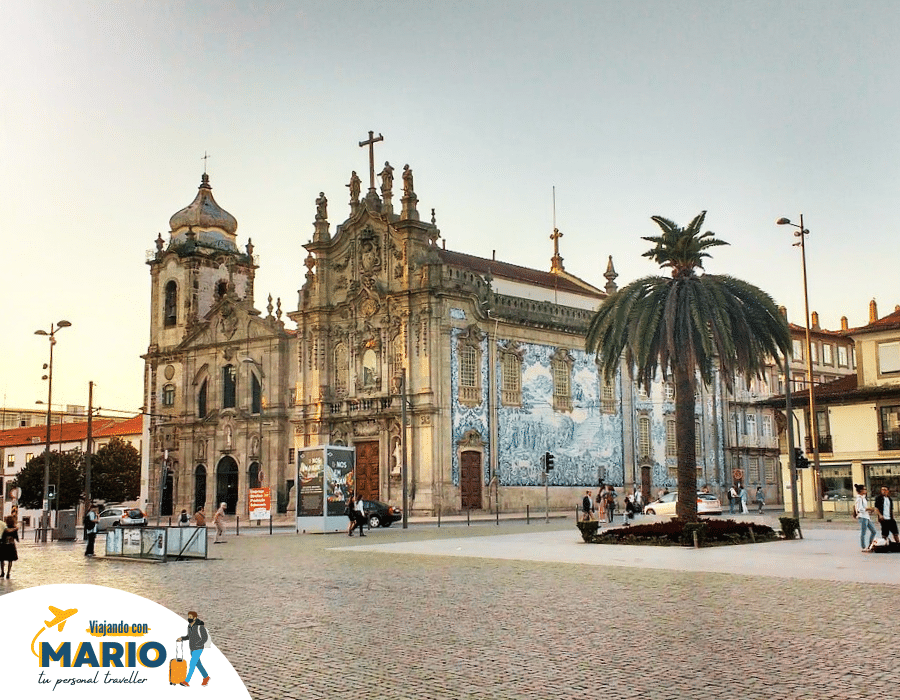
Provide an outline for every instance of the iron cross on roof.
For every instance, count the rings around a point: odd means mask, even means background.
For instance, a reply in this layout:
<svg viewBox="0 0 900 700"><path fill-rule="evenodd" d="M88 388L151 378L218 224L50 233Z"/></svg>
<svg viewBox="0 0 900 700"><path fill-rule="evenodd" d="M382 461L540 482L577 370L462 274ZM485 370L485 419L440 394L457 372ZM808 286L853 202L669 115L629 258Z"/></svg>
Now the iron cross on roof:
<svg viewBox="0 0 900 700"><path fill-rule="evenodd" d="M378 138L374 137L374 132L370 130L368 140L359 142L360 147L369 146L369 158L370 180L370 190L375 190L374 158L374 144L384 140L380 132Z"/></svg>

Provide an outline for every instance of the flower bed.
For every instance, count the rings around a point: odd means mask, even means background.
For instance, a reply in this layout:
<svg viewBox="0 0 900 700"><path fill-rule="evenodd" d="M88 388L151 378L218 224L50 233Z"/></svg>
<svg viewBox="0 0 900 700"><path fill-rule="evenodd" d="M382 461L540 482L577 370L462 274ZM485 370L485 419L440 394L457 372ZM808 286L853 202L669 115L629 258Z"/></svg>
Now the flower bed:
<svg viewBox="0 0 900 700"><path fill-rule="evenodd" d="M603 531L599 530L596 522L577 523L585 542L600 544L616 544L666 546L694 546L694 533L696 533L699 546L720 546L780 540L779 534L771 527L757 523L739 522L733 520L701 519L696 522L685 522L676 518L668 521L641 524L610 529Z"/></svg>

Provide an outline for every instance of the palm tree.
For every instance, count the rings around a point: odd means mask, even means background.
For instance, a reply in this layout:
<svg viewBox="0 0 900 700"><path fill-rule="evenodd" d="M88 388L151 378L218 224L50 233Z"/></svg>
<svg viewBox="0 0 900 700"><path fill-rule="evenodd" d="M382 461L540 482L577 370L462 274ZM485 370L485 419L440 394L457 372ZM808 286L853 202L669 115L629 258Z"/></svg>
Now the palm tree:
<svg viewBox="0 0 900 700"><path fill-rule="evenodd" d="M706 386L712 382L714 365L718 366L727 384L738 374L748 379L761 375L768 358L783 355L791 349L788 324L769 295L756 286L726 275L697 274L710 247L728 244L710 232L700 233L706 214L704 210L685 229L660 216L651 217L663 231L661 236L643 238L656 246L642 255L671 270L671 277L649 276L636 280L605 299L591 321L586 338L586 351L595 353L600 369L608 381L614 379L623 357L630 375L648 391L659 370L663 379L674 378L678 487L677 517L687 521L696 521L695 378L697 371Z"/></svg>

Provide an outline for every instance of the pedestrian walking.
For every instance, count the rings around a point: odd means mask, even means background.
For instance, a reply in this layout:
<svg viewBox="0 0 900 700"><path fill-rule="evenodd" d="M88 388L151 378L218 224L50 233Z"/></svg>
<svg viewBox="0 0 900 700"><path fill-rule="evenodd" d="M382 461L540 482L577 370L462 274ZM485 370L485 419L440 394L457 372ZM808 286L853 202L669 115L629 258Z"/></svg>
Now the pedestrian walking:
<svg viewBox="0 0 900 700"><path fill-rule="evenodd" d="M181 686L189 687L189 682L195 669L196 668L204 677L201 685L205 686L210 682L210 677L200 661L200 657L209 638L204 622L198 619L196 611L189 611L187 618L188 622L187 635L175 639L180 641L188 640L191 659L188 672L184 681L180 682Z"/></svg>
<svg viewBox="0 0 900 700"><path fill-rule="evenodd" d="M98 530L98 522L99 518L96 505L91 505L83 519L84 535L86 543L85 556L90 557L95 557L94 550L95 541Z"/></svg>
<svg viewBox="0 0 900 700"><path fill-rule="evenodd" d="M593 500L591 496L591 491L587 490L582 500L582 520L586 522L592 520L592 515L594 511L594 507Z"/></svg>
<svg viewBox="0 0 900 700"><path fill-rule="evenodd" d="M735 489L734 485L728 490L729 508L729 513L734 515L738 496L736 488Z"/></svg>
<svg viewBox="0 0 900 700"><path fill-rule="evenodd" d="M612 484L607 484L606 491L603 495L603 501L606 514L607 522L611 524L614 522L614 514L616 506L616 499L617 495Z"/></svg>
<svg viewBox="0 0 900 700"><path fill-rule="evenodd" d="M631 494L627 494L625 498L625 519L626 525L629 519L630 520L634 519L635 515L636 506L635 505L634 498Z"/></svg>
<svg viewBox="0 0 900 700"><path fill-rule="evenodd" d="M6 566L5 578L10 578L13 562L18 560L16 542L19 540L17 524L14 516L8 515L0 526L3 530L0 534L0 578L4 577L4 563Z"/></svg>
<svg viewBox="0 0 900 700"><path fill-rule="evenodd" d="M859 521L860 527L860 545L863 552L871 552L876 535L876 529L871 520L871 514L875 508L868 506L867 495L867 490L865 484L856 484L855 487L857 495L854 506L854 517ZM867 530L870 536L868 546L865 542L865 537Z"/></svg>
<svg viewBox="0 0 900 700"><path fill-rule="evenodd" d="M353 530L355 529L357 524L356 513L356 501L353 493L351 493L347 502L346 511L348 517L349 523L347 535L352 537Z"/></svg>
<svg viewBox="0 0 900 700"><path fill-rule="evenodd" d="M880 523L882 536L885 540L889 541L889 535L893 535L895 542L900 543L900 536L898 536L898 526L896 520L896 505L890 495L890 489L886 486L882 486L880 495L876 497L874 506Z"/></svg>
<svg viewBox="0 0 900 700"><path fill-rule="evenodd" d="M755 501L758 506L758 513L762 515L765 504L764 495L762 487L758 486L756 490Z"/></svg>
<svg viewBox="0 0 900 700"><path fill-rule="evenodd" d="M206 527L206 521L204 509L204 506L200 506L195 513L193 517L194 522L196 527Z"/></svg>
<svg viewBox="0 0 900 700"><path fill-rule="evenodd" d="M739 498L741 509L741 514L749 514L748 499L748 494L746 489L742 484L739 493Z"/></svg>
<svg viewBox="0 0 900 700"><path fill-rule="evenodd" d="M364 502L362 498L357 494L355 510L356 510L356 514L357 526L359 530L359 536L362 537L366 536L364 532L364 527L366 523L366 516Z"/></svg>
<svg viewBox="0 0 900 700"><path fill-rule="evenodd" d="M225 513L226 503L222 502L214 515L213 520L216 530L216 535L213 543L225 543L224 537L225 529Z"/></svg>

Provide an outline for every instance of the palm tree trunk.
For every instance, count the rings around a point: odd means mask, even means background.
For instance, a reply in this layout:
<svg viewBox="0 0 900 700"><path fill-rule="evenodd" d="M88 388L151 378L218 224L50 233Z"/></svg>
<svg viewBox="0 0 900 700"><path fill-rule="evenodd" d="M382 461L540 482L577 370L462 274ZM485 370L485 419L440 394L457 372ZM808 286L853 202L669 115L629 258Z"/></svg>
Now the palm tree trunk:
<svg viewBox="0 0 900 700"><path fill-rule="evenodd" d="M696 494L697 490L695 434L695 385L693 368L680 361L675 361L673 369L676 393L675 406L678 494L676 509L677 516L686 521L698 521Z"/></svg>

